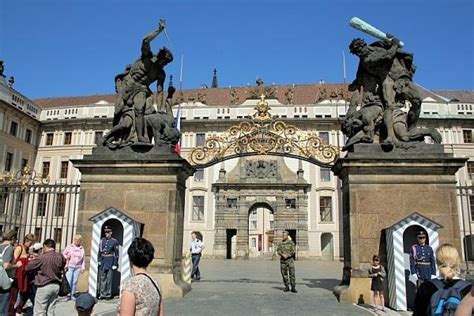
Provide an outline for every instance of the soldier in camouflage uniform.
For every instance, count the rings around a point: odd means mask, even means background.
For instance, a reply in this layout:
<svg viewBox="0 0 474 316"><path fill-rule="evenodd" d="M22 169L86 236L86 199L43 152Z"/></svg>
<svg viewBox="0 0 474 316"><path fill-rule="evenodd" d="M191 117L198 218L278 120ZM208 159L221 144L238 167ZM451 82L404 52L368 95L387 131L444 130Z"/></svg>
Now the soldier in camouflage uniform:
<svg viewBox="0 0 474 316"><path fill-rule="evenodd" d="M281 272L285 286L284 292L288 292L290 290L289 283L291 284L291 292L297 293L295 286L295 267L294 263L295 245L293 241L288 238L288 231L283 231L282 238L283 239L277 249L277 252L280 257L280 262ZM289 274L289 281L288 278L288 272Z"/></svg>

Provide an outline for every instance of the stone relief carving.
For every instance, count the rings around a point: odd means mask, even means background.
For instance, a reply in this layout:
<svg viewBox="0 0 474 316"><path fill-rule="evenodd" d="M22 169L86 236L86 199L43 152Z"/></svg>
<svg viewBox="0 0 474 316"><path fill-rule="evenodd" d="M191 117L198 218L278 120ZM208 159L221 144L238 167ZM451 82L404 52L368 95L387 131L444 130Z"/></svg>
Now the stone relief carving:
<svg viewBox="0 0 474 316"><path fill-rule="evenodd" d="M259 160L257 161L246 161L245 168L245 177L251 177L263 179L261 178L270 178L268 177L275 178L277 175L277 161L267 161Z"/></svg>

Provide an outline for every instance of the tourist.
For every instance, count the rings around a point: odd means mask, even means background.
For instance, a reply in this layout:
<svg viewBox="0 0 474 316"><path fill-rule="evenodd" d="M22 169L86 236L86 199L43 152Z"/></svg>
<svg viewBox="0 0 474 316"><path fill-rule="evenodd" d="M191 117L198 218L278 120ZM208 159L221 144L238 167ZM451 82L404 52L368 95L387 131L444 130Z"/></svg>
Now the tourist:
<svg viewBox="0 0 474 316"><path fill-rule="evenodd" d="M410 267L411 273L410 280L418 287L424 282L431 279L436 276L436 271L435 260L433 250L430 246L426 244L426 233L423 231L419 231L417 234L418 243L412 246L410 256Z"/></svg>
<svg viewBox="0 0 474 316"><path fill-rule="evenodd" d="M34 282L37 272L36 270L30 270L32 271L27 271L30 289L30 300L34 307L34 304L36 293L37 288ZM32 253L30 257L30 261L39 257L40 253L41 253L43 248L42 244L37 242L32 247Z"/></svg>
<svg viewBox="0 0 474 316"><path fill-rule="evenodd" d="M99 246L99 253L98 260L100 277L99 292L99 299L104 299L108 300L113 298L112 291L112 286L113 272L118 268L119 248L119 244L117 240L112 237L113 232L111 226L105 226L104 231L105 237L101 239Z"/></svg>
<svg viewBox="0 0 474 316"><path fill-rule="evenodd" d="M199 266L204 246L202 242L197 236L196 232L192 232L191 234L192 240L191 244L190 249L192 256L192 265L193 265L191 277L193 281L200 281L201 277Z"/></svg>
<svg viewBox="0 0 474 316"><path fill-rule="evenodd" d="M383 287L384 278L386 277L386 273L384 267L380 263L380 257L376 255L373 256L373 261L372 265L369 269L369 275L372 279L371 286L371 291L373 291L373 297L374 309L376 310L378 309L377 302L378 297L380 304L380 310L385 311Z"/></svg>
<svg viewBox="0 0 474 316"><path fill-rule="evenodd" d="M36 240L36 236L30 233L25 236L23 244L17 246L14 252L15 260L22 263L21 267L17 269L16 275L17 283L16 282L18 291L16 301L14 307L15 311L19 316L22 312L23 308L30 296L30 286L26 269L26 265L28 264L30 257L29 250L32 245Z"/></svg>
<svg viewBox="0 0 474 316"><path fill-rule="evenodd" d="M295 282L295 269L294 260L295 250L295 246L294 242L289 239L289 234L286 230L282 232L282 241L278 247L277 252L280 257L280 267L283 280L285 286L284 293L290 291L289 282L291 286L291 292L297 293Z"/></svg>
<svg viewBox="0 0 474 316"><path fill-rule="evenodd" d="M63 272L66 260L61 253L55 251L56 243L53 239L46 239L43 244L43 253L36 258L31 260L28 264L26 269L29 271L38 270L35 279L35 284L37 288L35 297L34 310L34 315L55 315L55 309L59 294L59 290L62 279Z"/></svg>
<svg viewBox="0 0 474 316"><path fill-rule="evenodd" d="M90 294L88 293L81 293L77 298L75 304L75 306L78 316L89 316L93 314L93 310L95 305L97 302L95 298Z"/></svg>
<svg viewBox="0 0 474 316"><path fill-rule="evenodd" d="M154 258L154 247L149 241L143 238L135 238L127 251L132 267L134 273L133 277L125 281L122 287L118 309L118 315L126 316L131 315L163 315L163 308L161 292L157 284L147 272L147 268Z"/></svg>
<svg viewBox="0 0 474 316"><path fill-rule="evenodd" d="M465 297L471 290L472 286L469 282L464 281L459 278L459 265L461 261L457 250L453 245L445 244L439 247L436 252L436 260L439 268L440 276L437 278L422 283L416 293L413 316L431 315L430 306L432 304L431 299L433 295L436 291L455 287L455 288L459 290L461 297Z"/></svg>
<svg viewBox="0 0 474 316"><path fill-rule="evenodd" d="M3 241L0 245L0 255L3 260L3 265L6 272L10 279L14 279L16 275L16 269L22 267L22 261L16 262L14 255L14 249L13 247L17 239L17 234L16 230L11 230L3 236ZM9 304L10 302L11 292L14 287L13 283L10 288L4 289L0 289L0 315L8 315Z"/></svg>
<svg viewBox="0 0 474 316"><path fill-rule="evenodd" d="M71 287L71 292L69 298L75 299L75 294L77 289L77 285L79 277L79 275L83 273L85 269L85 253L84 249L82 245L82 235L75 235L73 239L73 243L66 247L67 248L63 251L63 255L66 260L66 264L65 268L66 272L66 277Z"/></svg>

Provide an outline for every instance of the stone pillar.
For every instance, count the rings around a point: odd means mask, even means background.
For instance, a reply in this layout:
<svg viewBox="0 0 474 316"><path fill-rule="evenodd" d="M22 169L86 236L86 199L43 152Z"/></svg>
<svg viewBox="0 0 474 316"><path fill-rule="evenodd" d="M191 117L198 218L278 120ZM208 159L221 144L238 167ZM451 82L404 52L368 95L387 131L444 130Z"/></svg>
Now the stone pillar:
<svg viewBox="0 0 474 316"><path fill-rule="evenodd" d="M387 256L383 235L384 230L403 218L416 212L444 226L440 231L440 243L449 243L461 249L457 202L455 172L465 164L466 158L454 158L448 154L444 154L444 146L420 143L417 147L406 150L396 148L389 152L384 152L379 144L359 144L354 146L353 152L349 152L346 157L338 159L332 170L342 181L343 206L344 266L342 286L336 288L335 292L343 302L357 303L361 294L367 300L370 296L370 280L367 272L374 254L382 254L382 261Z"/></svg>
<svg viewBox="0 0 474 316"><path fill-rule="evenodd" d="M155 249L154 259L148 271L159 281L164 297L181 297L190 290L190 285L182 281L181 272L181 261L183 242L185 187L185 181L194 171L187 161L175 154L168 148L153 147L150 151L142 153L134 152L129 146L116 151L101 146L94 149L92 155L86 156L81 160L73 161L75 167L81 171L81 188L77 232L83 235L86 254L90 254L92 230L92 224L88 219L110 206L124 211L137 220L145 224L143 237L151 241Z"/></svg>

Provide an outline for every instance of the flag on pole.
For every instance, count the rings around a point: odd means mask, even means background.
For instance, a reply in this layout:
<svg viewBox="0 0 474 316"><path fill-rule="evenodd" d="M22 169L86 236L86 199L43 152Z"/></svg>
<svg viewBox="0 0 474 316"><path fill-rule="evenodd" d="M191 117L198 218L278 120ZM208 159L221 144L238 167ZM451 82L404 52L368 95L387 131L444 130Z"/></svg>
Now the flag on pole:
<svg viewBox="0 0 474 316"><path fill-rule="evenodd" d="M175 128L179 131L180 131L181 119L181 104L179 104L174 124ZM176 144L174 149L175 153L179 155L181 150L180 144L181 140L180 138L180 141Z"/></svg>

